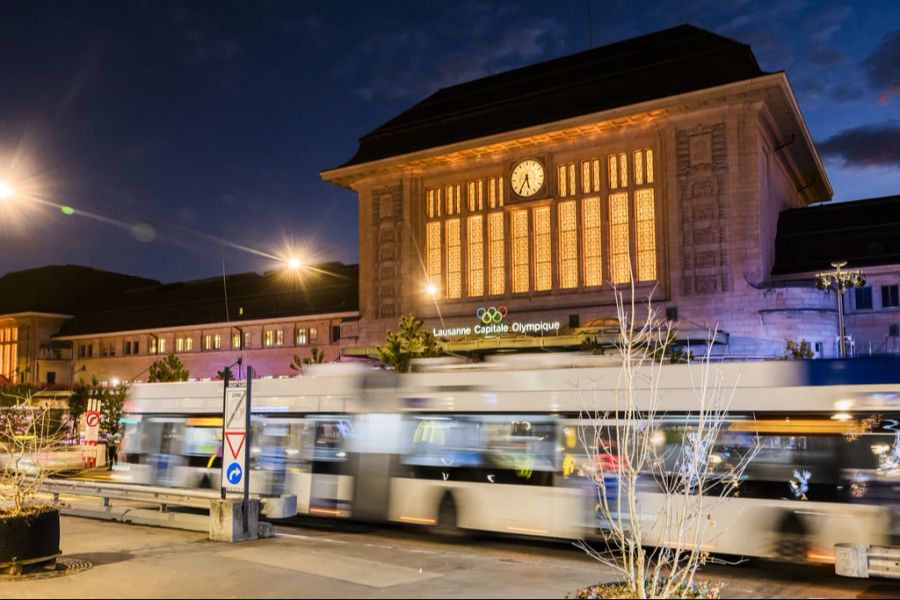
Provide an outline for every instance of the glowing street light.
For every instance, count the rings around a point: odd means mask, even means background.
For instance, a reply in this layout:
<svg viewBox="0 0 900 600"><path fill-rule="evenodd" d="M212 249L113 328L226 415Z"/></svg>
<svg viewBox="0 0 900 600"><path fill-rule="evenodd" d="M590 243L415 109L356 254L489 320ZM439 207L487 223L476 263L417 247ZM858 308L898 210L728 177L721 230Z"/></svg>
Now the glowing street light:
<svg viewBox="0 0 900 600"><path fill-rule="evenodd" d="M287 264L288 268L294 271L298 270L302 267L302 263L300 259L295 257L292 257L287 260Z"/></svg>
<svg viewBox="0 0 900 600"><path fill-rule="evenodd" d="M834 285L837 290L837 297L839 328L839 358L845 358L845 332L843 308L843 292L856 287L864 287L866 280L861 270L845 271L841 269L847 265L847 261L837 261L830 264L836 270L829 272L816 273L816 287L821 290L829 289Z"/></svg>
<svg viewBox="0 0 900 600"><path fill-rule="evenodd" d="M12 198L15 192L12 186L7 182L3 180L0 180L0 201L6 201Z"/></svg>

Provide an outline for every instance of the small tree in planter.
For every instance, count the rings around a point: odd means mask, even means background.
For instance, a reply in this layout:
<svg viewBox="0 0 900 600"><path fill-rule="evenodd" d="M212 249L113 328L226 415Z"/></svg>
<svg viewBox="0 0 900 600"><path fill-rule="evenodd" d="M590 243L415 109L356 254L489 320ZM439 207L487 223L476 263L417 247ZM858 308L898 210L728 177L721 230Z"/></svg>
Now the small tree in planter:
<svg viewBox="0 0 900 600"><path fill-rule="evenodd" d="M55 507L39 500L37 496L42 485L48 477L68 467L60 459L67 433L60 414L45 404L41 404L31 396L12 396L3 394L0 403L0 568L15 573L21 573L23 567L32 564L53 563L60 552L59 512Z"/></svg>
<svg viewBox="0 0 900 600"><path fill-rule="evenodd" d="M721 370L714 372L710 364L711 342L704 356L692 360L690 366L696 404L683 428L666 441L658 389L670 354L670 325L658 318L648 298L646 305L637 305L633 287L629 305L617 291L618 350L622 363L618 386L613 392L615 410L599 409L599 390L585 390L582 395L586 408L580 419L579 440L590 458L586 470L596 490L596 511L607 548L598 550L583 542L578 543L589 555L616 572L620 582L578 590L576 598L718 598L719 588L696 582L695 575L710 557L703 549L710 538L709 529L712 513L735 490L746 468L759 449L759 440L741 455L732 455L727 464L716 464L714 457L717 439L727 425L726 415L734 389L726 386ZM655 491L655 501L651 502L647 493L648 484Z"/></svg>

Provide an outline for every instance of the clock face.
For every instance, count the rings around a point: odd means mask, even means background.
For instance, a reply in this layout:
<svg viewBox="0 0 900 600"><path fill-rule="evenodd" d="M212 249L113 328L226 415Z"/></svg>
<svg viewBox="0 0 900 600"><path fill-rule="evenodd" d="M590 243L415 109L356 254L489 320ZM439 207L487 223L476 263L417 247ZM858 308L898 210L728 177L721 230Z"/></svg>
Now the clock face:
<svg viewBox="0 0 900 600"><path fill-rule="evenodd" d="M530 197L534 195L542 188L544 180L544 171L541 163L533 159L527 159L517 164L514 168L511 175L511 184L514 192L521 197Z"/></svg>

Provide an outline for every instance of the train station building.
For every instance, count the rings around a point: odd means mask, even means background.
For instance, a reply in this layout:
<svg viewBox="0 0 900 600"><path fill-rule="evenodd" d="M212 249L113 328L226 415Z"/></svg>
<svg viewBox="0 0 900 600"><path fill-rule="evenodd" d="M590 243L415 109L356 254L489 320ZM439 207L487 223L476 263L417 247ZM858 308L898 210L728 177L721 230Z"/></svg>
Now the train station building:
<svg viewBox="0 0 900 600"><path fill-rule="evenodd" d="M321 173L326 181L355 191L358 199L359 265L329 264L319 269L332 275L294 285L273 272L169 283L70 265L34 269L0 276L0 380L66 386L77 380L141 380L159 356L175 352L196 379L214 378L223 367L240 359L264 376L290 376L293 356L307 357L315 344L329 361L371 357L402 315L414 312L454 354L573 349L614 343L615 289L652 299L660 315L674 322L682 343L704 343L713 329L716 353L736 358L775 358L783 354L786 340L808 340L818 357L837 356L838 326L836 292L816 289L816 275L838 259L865 271L867 283L843 295L849 347L854 354L900 353L900 196L833 204L831 185L785 73L761 71L749 46L691 26L682 26L439 90L360 139L358 152L344 164Z"/></svg>
<svg viewBox="0 0 900 600"><path fill-rule="evenodd" d="M403 313L416 313L452 350L477 352L533 348L577 348L587 339L609 338L609 320L615 316L615 288L627 292L633 282L638 297L651 296L661 314L675 322L683 341L699 341L717 328L716 352L737 357L773 357L784 353L785 339L809 340L819 356L834 356L838 333L835 294L816 289L815 270L827 267L844 249L806 217L841 213L807 208L830 200L834 194L785 72L763 72L749 46L691 26L682 26L439 90L360 139L358 152L345 163L321 174L325 180L355 191L358 195L360 279L360 345L349 354L367 355ZM870 264L887 261L879 279L896 292L898 257L885 245ZM816 247L802 262L792 243ZM869 203L855 212L880 212ZM880 201L896 207L897 199Z"/></svg>

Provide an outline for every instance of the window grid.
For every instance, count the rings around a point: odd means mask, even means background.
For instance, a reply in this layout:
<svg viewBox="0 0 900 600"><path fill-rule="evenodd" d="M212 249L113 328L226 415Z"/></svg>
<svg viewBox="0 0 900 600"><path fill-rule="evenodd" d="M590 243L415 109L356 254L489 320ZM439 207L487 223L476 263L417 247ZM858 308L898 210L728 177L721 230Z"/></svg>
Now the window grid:
<svg viewBox="0 0 900 600"><path fill-rule="evenodd" d="M489 259L490 278L489 282L491 295L501 295L505 293L505 277L506 273L505 258L505 233L504 212L493 212L488 215Z"/></svg>
<svg viewBox="0 0 900 600"><path fill-rule="evenodd" d="M461 278L462 280L460 219L446 220L447 256L447 264L446 268L447 272L446 293L447 298L457 299L461 297Z"/></svg>
<svg viewBox="0 0 900 600"><path fill-rule="evenodd" d="M552 261L551 238L551 210L549 206L533 208L535 257L534 270L535 291L546 291L552 289Z"/></svg>
<svg viewBox="0 0 900 600"><path fill-rule="evenodd" d="M609 198L610 232L610 253L611 279L614 284L627 283L630 279L629 221L628 208L628 194L624 192L611 194Z"/></svg>
<svg viewBox="0 0 900 600"><path fill-rule="evenodd" d="M528 213L525 209L512 212L512 254L513 258L512 281L512 293L528 292L530 288L530 277L528 219Z"/></svg>
<svg viewBox="0 0 900 600"><path fill-rule="evenodd" d="M558 221L559 235L558 239L559 273L559 287L565 289L575 288L578 284L578 261L577 238L577 212L576 201L560 202L558 206Z"/></svg>
<svg viewBox="0 0 900 600"><path fill-rule="evenodd" d="M483 227L483 218L480 214L468 217L468 265L469 269L468 286L468 296L482 296L484 293L484 250Z"/></svg>
<svg viewBox="0 0 900 600"><path fill-rule="evenodd" d="M636 241L637 249L637 276L639 281L651 281L657 278L655 219L654 192L652 188L636 190L635 195Z"/></svg>
<svg viewBox="0 0 900 600"><path fill-rule="evenodd" d="M428 222L426 231L427 237L427 259L429 283L437 288L436 295L440 296L440 284L442 277L442 248L441 221Z"/></svg>
<svg viewBox="0 0 900 600"><path fill-rule="evenodd" d="M882 301L882 308L895 308L900 307L900 286L896 285L887 285L881 287Z"/></svg>
<svg viewBox="0 0 900 600"><path fill-rule="evenodd" d="M602 246L601 201L599 197L592 197L583 199L583 241L584 263L584 286L601 286L603 281L602 262Z"/></svg>

